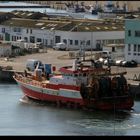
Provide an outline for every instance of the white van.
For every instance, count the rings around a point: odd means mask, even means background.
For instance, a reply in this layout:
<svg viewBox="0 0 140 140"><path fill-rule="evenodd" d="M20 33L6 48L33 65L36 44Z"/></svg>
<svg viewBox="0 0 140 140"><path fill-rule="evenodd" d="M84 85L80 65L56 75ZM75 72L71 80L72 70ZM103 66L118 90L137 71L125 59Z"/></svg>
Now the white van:
<svg viewBox="0 0 140 140"><path fill-rule="evenodd" d="M38 64L39 62L39 69L43 69L44 67L44 66L40 60L30 59L28 59L26 65L26 69L29 71L34 71L36 67Z"/></svg>
<svg viewBox="0 0 140 140"><path fill-rule="evenodd" d="M58 50L66 50L66 44L62 42L58 43L57 42L55 46L53 46L53 49Z"/></svg>
<svg viewBox="0 0 140 140"><path fill-rule="evenodd" d="M111 52L109 51L102 51L102 57L105 58L111 58Z"/></svg>

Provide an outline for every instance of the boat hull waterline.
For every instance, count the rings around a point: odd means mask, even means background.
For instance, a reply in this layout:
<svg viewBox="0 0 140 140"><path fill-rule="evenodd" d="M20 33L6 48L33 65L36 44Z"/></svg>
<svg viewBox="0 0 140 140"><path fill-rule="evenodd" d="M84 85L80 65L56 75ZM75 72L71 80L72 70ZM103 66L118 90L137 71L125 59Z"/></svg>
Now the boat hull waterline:
<svg viewBox="0 0 140 140"><path fill-rule="evenodd" d="M114 96L114 97L98 99L97 100L93 99L83 99L81 95L80 91L77 87L77 90L71 90L67 88L63 88L66 86L65 85L61 86L63 85L59 86L62 88L55 88L55 86L58 87L58 85L53 85L54 88L49 89L49 88L44 87L44 85L38 83L33 85L34 84L24 82L14 77L16 81L20 87L23 92L25 96L30 97L30 98L42 101L57 102L55 103L61 104L61 103L66 105L70 104L74 106L80 107L84 107L103 110L123 109L131 109L131 108L134 104L134 102L133 97L126 95L122 97Z"/></svg>

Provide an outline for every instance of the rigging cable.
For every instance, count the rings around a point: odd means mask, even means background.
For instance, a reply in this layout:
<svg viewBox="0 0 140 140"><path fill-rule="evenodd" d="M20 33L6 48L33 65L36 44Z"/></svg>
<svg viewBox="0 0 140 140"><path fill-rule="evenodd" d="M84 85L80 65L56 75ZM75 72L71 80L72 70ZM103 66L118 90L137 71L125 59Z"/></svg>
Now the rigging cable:
<svg viewBox="0 0 140 140"><path fill-rule="evenodd" d="M114 137L115 135L115 98L114 99L114 112L113 119L114 117L113 121L114 119ZM114 93L114 98L115 96L115 95Z"/></svg>

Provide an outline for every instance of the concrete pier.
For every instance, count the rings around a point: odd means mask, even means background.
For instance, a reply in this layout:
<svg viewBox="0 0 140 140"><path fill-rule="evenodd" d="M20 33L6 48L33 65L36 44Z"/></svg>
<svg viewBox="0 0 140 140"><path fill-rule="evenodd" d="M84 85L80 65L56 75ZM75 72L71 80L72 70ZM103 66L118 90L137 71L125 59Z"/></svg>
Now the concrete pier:
<svg viewBox="0 0 140 140"><path fill-rule="evenodd" d="M6 82L7 82L11 83L12 81L12 83L15 82L14 77L13 79L14 71L10 70L0 70L0 82L3 82L1 83Z"/></svg>

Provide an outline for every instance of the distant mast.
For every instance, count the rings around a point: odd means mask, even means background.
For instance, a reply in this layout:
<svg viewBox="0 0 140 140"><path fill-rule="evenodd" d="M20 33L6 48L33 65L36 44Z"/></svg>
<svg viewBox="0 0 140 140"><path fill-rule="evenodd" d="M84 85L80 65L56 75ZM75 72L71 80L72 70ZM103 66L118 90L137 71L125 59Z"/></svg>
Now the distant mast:
<svg viewBox="0 0 140 140"><path fill-rule="evenodd" d="M126 2L124 2L123 9L126 13L128 11L128 7Z"/></svg>
<svg viewBox="0 0 140 140"><path fill-rule="evenodd" d="M128 12L129 11L133 11L133 7L132 6L131 1L126 1L127 7Z"/></svg>

